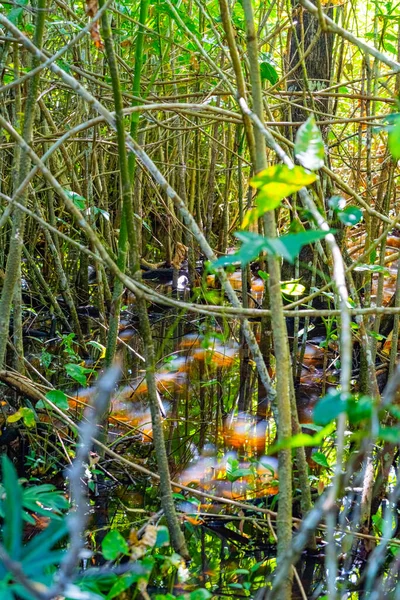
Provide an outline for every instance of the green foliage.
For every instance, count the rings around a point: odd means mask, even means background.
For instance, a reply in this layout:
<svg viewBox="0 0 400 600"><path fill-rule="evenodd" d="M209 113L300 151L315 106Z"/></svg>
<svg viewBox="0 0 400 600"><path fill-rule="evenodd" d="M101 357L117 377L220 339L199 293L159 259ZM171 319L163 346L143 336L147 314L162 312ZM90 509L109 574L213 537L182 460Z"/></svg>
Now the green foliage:
<svg viewBox="0 0 400 600"><path fill-rule="evenodd" d="M261 52L259 56L260 68L260 72L262 81L268 80L274 86L279 80L279 76L276 67L276 63L272 57L269 53Z"/></svg>
<svg viewBox="0 0 400 600"><path fill-rule="evenodd" d="M241 468L239 461L235 458L229 457L227 461L226 470L226 474L227 480L233 483L234 482L243 477L249 476L253 473L252 469L248 468Z"/></svg>
<svg viewBox="0 0 400 600"><path fill-rule="evenodd" d="M12 8L8 11L7 16L8 20L12 23L17 26L21 26L22 18L24 14L24 9L28 4L28 0L19 0L16 7Z"/></svg>
<svg viewBox="0 0 400 600"><path fill-rule="evenodd" d="M339 415L347 410L349 395L345 395L335 389L336 390L330 390L327 395L319 400L314 409L313 416L314 422L318 425L324 426L336 419Z"/></svg>
<svg viewBox="0 0 400 600"><path fill-rule="evenodd" d="M304 245L323 239L329 233L335 233L335 230L324 231L320 230L308 230L301 233L284 235L276 238L270 238L264 237L252 232L236 232L235 235L239 240L243 242L241 248L236 253L222 257L212 263L212 268L217 268L231 265L240 264L244 266L248 264L257 257L263 251L274 256L281 257L293 264Z"/></svg>
<svg viewBox="0 0 400 600"><path fill-rule="evenodd" d="M346 200L340 196L334 196L328 200L328 204L342 223L347 226L353 226L359 223L363 217L362 211L357 207L350 205L346 206Z"/></svg>
<svg viewBox="0 0 400 600"><path fill-rule="evenodd" d="M68 549L67 537L68 531L67 522L69 503L64 494L48 484L36 486L23 487L19 481L14 467L9 459L3 455L2 460L2 469L3 477L0 486L0 515L2 522L0 533L0 541L11 560L18 562L25 575L34 585L51 587L57 579L57 570ZM177 553L168 554L169 546L169 535L166 526L158 526L154 547L139 551L145 556L133 562L129 571L121 576L111 573L104 574L96 568L86 570L81 574L78 567L74 576L74 585L70 585L65 598L70 600L82 598L82 592L90 591L92 600L109 600L116 598L126 590L137 584L142 590L146 587L155 565L155 560L151 553L166 548L166 554L156 554L161 570L176 572L183 560ZM18 597L27 600L35 599L7 569L0 560L0 590L1 598L14 600ZM104 560L114 561L123 556L129 556L128 542L118 530L110 530L101 544ZM26 542L23 534L25 521L35 526L36 521L32 515L47 517L49 523L45 529ZM201 588L179 598L197 600L208 599L211 595Z"/></svg>
<svg viewBox="0 0 400 600"><path fill-rule="evenodd" d="M304 187L314 182L318 178L315 174L307 172L303 167L297 166L290 168L285 165L279 164L267 168L259 173L251 179L250 184L255 188L259 190L256 200L256 207L246 213L243 223L243 229L266 212L274 209L278 207L283 199Z"/></svg>
<svg viewBox="0 0 400 600"><path fill-rule="evenodd" d="M7 457L3 456L2 461L3 480L1 488L1 499L0 510L3 522L0 534L1 541L10 558L15 561L19 561L25 575L37 584L50 585L54 568L60 561L65 551L56 548L60 541L65 537L67 530L65 519L61 518L61 510L66 508L67 502L65 498L51 486L46 485L23 489L18 481L16 472L12 464ZM25 520L34 523L27 510L40 514L49 518L50 522L47 528L27 543L23 543L23 524ZM33 598L11 575L0 561L0 585L10 598L17 594L28 600Z"/></svg>
<svg viewBox="0 0 400 600"><path fill-rule="evenodd" d="M395 160L400 160L400 114L393 114L388 117L389 124L388 129L388 146L390 151L392 155Z"/></svg>
<svg viewBox="0 0 400 600"><path fill-rule="evenodd" d="M48 399L59 408L63 410L68 410L69 407L68 402L66 395L62 392L58 390L51 390L46 394L46 398Z"/></svg>
<svg viewBox="0 0 400 600"><path fill-rule="evenodd" d="M329 468L329 464L326 455L322 452L314 452L311 456L312 460L317 464L325 468Z"/></svg>
<svg viewBox="0 0 400 600"><path fill-rule="evenodd" d="M64 190L64 192L69 199L72 200L75 205L78 209L82 211L86 209L86 199L82 196L78 194L75 192L68 190Z"/></svg>
<svg viewBox="0 0 400 600"><path fill-rule="evenodd" d="M102 548L103 556L108 560L114 560L121 554L128 554L128 547L127 543L119 531L115 530L110 530L107 534L103 540L102 544Z"/></svg>
<svg viewBox="0 0 400 600"><path fill-rule="evenodd" d="M25 426L31 428L35 426L36 422L36 416L35 411L28 407L20 407L16 412L6 418L8 423L13 423L17 422L22 419Z"/></svg>
<svg viewBox="0 0 400 600"><path fill-rule="evenodd" d="M93 373L93 369L90 369L74 363L69 363L65 365L66 371L69 377L70 377L79 383L83 386L86 386L87 382L86 374Z"/></svg>

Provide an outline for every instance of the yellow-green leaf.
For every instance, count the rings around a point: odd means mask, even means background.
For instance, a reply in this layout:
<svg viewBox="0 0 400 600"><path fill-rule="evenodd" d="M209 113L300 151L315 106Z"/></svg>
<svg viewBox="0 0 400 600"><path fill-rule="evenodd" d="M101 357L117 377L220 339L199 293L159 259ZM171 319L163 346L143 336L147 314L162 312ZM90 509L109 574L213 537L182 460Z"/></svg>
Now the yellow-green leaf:
<svg viewBox="0 0 400 600"><path fill-rule="evenodd" d="M281 290L285 295L294 296L300 296L304 294L305 290L305 286L304 286L296 281L289 281L285 282L282 282L281 286Z"/></svg>
<svg viewBox="0 0 400 600"><path fill-rule="evenodd" d="M245 227L268 211L273 210L278 207L283 199L304 187L314 182L317 178L316 174L307 172L303 167L296 166L291 169L285 165L273 165L257 174L249 183L254 187L260 191L256 199L256 206L245 214L243 223L243 227Z"/></svg>
<svg viewBox="0 0 400 600"><path fill-rule="evenodd" d="M314 182L317 178L316 174L307 172L302 166L294 166L292 169L285 165L280 164L278 165L274 165L260 172L251 179L250 184L257 189L265 189L266 186L270 186L273 188L277 184L281 184L287 186L292 189L283 196L284 197Z"/></svg>

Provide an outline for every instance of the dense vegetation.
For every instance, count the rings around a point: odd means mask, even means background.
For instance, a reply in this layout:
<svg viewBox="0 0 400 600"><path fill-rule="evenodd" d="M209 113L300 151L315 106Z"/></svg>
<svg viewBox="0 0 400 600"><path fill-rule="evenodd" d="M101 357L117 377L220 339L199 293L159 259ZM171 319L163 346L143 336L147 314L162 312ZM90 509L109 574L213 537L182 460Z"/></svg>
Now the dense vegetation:
<svg viewBox="0 0 400 600"><path fill-rule="evenodd" d="M399 598L400 494L399 469L400 411L399 320L400 316L398 164L400 157L400 8L396 2L341 0L120 0L1 0L0 9L0 377L1 404L0 599L100 599L315 598Z"/></svg>

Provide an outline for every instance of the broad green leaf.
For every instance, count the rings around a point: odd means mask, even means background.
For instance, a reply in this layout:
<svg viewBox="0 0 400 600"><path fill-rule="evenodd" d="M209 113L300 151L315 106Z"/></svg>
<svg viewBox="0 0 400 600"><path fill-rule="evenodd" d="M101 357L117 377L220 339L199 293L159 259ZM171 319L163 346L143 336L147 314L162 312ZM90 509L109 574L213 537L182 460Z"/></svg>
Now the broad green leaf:
<svg viewBox="0 0 400 600"><path fill-rule="evenodd" d="M328 394L319 400L314 409L313 414L313 419L316 424L324 426L336 419L339 415L347 410L347 403L349 396L345 396L340 392L335 390L328 393Z"/></svg>
<svg viewBox="0 0 400 600"><path fill-rule="evenodd" d="M310 116L304 124L299 129L296 135L294 152L296 157L302 166L310 170L318 170L324 165L324 146L321 133L315 121L314 116Z"/></svg>
<svg viewBox="0 0 400 600"><path fill-rule="evenodd" d="M371 330L369 330L367 331L368 335L372 337L378 341L381 341L387 338L383 335Z"/></svg>
<svg viewBox="0 0 400 600"><path fill-rule="evenodd" d="M350 423L354 424L358 423L363 420L371 418L372 414L373 407L373 403L372 399L368 396L361 396L359 399L350 398L347 403L347 411Z"/></svg>
<svg viewBox="0 0 400 600"><path fill-rule="evenodd" d="M22 528L23 522L22 499L22 489L18 481L16 470L8 457L3 454L2 459L3 484L5 493L1 503L4 516L2 542L11 559L17 561L19 560L22 546Z"/></svg>
<svg viewBox="0 0 400 600"><path fill-rule="evenodd" d="M69 64L63 60L61 59L56 61L56 64L63 70L68 74L72 73L71 72L71 69Z"/></svg>
<svg viewBox="0 0 400 600"><path fill-rule="evenodd" d="M269 452L272 454L277 452L285 448L294 448L306 446L307 447L316 447L320 445L324 440L324 438L331 434L334 431L335 425L330 422L328 425L321 429L313 436L308 434L302 433L293 436L284 440L273 445L269 448Z"/></svg>
<svg viewBox="0 0 400 600"><path fill-rule="evenodd" d="M268 211L277 208L283 199L288 196L306 186L314 182L317 178L315 174L309 173L299 166L296 166L291 169L285 165L279 164L267 168L259 173L251 179L250 184L260 191L255 201L256 207L246 213L242 226L244 229L250 223L258 218Z"/></svg>
<svg viewBox="0 0 400 600"><path fill-rule="evenodd" d="M20 7L15 7L10 9L7 14L7 17L9 21L13 24L17 26L19 25L21 20L24 13L24 9L21 7L29 5L28 4L28 0L19 0L16 4L20 5L18 6Z"/></svg>
<svg viewBox="0 0 400 600"><path fill-rule="evenodd" d="M384 46L385 50L395 55L397 55L397 48L392 44L388 42L384 41Z"/></svg>
<svg viewBox="0 0 400 600"><path fill-rule="evenodd" d="M400 160L400 120L397 116L393 126L389 129L388 138L388 146L390 151L392 155L395 160Z"/></svg>
<svg viewBox="0 0 400 600"><path fill-rule="evenodd" d="M299 254L303 246L324 238L329 233L333 234L335 230L324 231L320 230L308 230L301 233L295 234L290 234L269 240L269 242L271 249L265 248L266 251L286 259L289 263L293 263Z"/></svg>
<svg viewBox="0 0 400 600"><path fill-rule="evenodd" d="M321 452L314 452L311 456L312 460L316 463L326 468L329 468L329 464L327 460L326 455Z"/></svg>
<svg viewBox="0 0 400 600"><path fill-rule="evenodd" d="M275 85L279 80L279 76L274 66L270 63L266 62L262 62L260 65L260 71L262 81L267 80L273 85Z"/></svg>
<svg viewBox="0 0 400 600"><path fill-rule="evenodd" d="M64 366L68 375L79 383L83 386L86 386L87 380L85 373L90 373L91 370L74 363L69 363Z"/></svg>
<svg viewBox="0 0 400 600"><path fill-rule="evenodd" d="M250 182L251 186L257 189L270 190L272 197L275 193L274 188L277 185L285 186L292 191L287 191L283 194L282 198L314 182L318 178L314 173L309 173L299 165L292 168L282 164L277 165L274 165L260 172L252 178Z"/></svg>
<svg viewBox="0 0 400 600"><path fill-rule="evenodd" d="M36 422L36 416L34 411L30 408L26 407L23 407L19 410L21 410L24 424L26 427L31 428L35 426Z"/></svg>
<svg viewBox="0 0 400 600"><path fill-rule="evenodd" d="M261 236L253 232L245 231L236 232L235 235L239 240L243 242L241 247L235 254L225 256L220 258L211 265L214 268L237 264L246 265L258 256L261 251L265 251L274 256L282 257L289 262L293 263L304 245L311 243L324 238L329 233L335 233L335 230L324 231L320 230L308 230L295 234L289 234L275 238L269 238Z"/></svg>
<svg viewBox="0 0 400 600"><path fill-rule="evenodd" d="M62 392L58 390L52 390L47 393L45 397L49 400L59 408L63 410L68 410L69 407L68 402L66 395Z"/></svg>
<svg viewBox="0 0 400 600"><path fill-rule="evenodd" d="M378 437L382 440L386 441L393 444L399 444L400 436L400 428L398 427L380 427Z"/></svg>
<svg viewBox="0 0 400 600"><path fill-rule="evenodd" d="M163 526L159 526L157 529L157 535L155 545L156 548L159 548L163 546L168 546L170 542L169 532L167 527Z"/></svg>
<svg viewBox="0 0 400 600"><path fill-rule="evenodd" d="M26 407L22 407L17 411L6 419L8 423L13 423L17 422L22 419L26 427L30 428L35 426L36 422L36 417L35 412L30 408Z"/></svg>
<svg viewBox="0 0 400 600"><path fill-rule="evenodd" d="M270 54L265 52L261 52L259 56L260 66L260 73L262 81L268 80L273 86L278 82L279 78L276 68L276 64L274 60Z"/></svg>
<svg viewBox="0 0 400 600"><path fill-rule="evenodd" d="M114 598L119 596L133 584L131 583L137 582L138 576L136 572L133 573L126 573L118 577L116 581L106 596L106 600L111 600Z"/></svg>
<svg viewBox="0 0 400 600"><path fill-rule="evenodd" d="M249 263L258 256L261 251L264 249L265 239L257 234L252 234L254 237L249 240L249 243L244 243L236 254L221 257L211 264L213 268L223 267L239 263L245 265ZM253 233L251 232L240 232L243 233ZM238 232L235 236L239 237Z"/></svg>
<svg viewBox="0 0 400 600"><path fill-rule="evenodd" d="M126 541L118 530L110 530L102 541L102 550L105 560L114 560L121 554L128 554L129 551L127 542Z"/></svg>
<svg viewBox="0 0 400 600"><path fill-rule="evenodd" d="M209 600L212 596L212 594L207 590L203 588L200 588L190 593L190 597L189 595L190 600Z"/></svg>
<svg viewBox="0 0 400 600"><path fill-rule="evenodd" d="M343 210L338 212L338 217L342 223L348 226L353 226L360 222L363 216L362 211L358 207L352 206L348 206Z"/></svg>
<svg viewBox="0 0 400 600"><path fill-rule="evenodd" d="M79 210L84 210L86 207L86 199L82 196L72 191L63 189L65 190L63 190L66 195L75 205Z"/></svg>
<svg viewBox="0 0 400 600"><path fill-rule="evenodd" d="M45 484L44 485L34 486L23 489L23 508L30 511L47 516L56 520L59 520L62 510L66 510L69 505L68 501L64 494L55 489L51 484Z"/></svg>
<svg viewBox="0 0 400 600"><path fill-rule="evenodd" d="M234 482L243 477L245 477L251 475L252 473L251 469L245 468L239 468L231 471L232 472L227 472L227 477L228 481L233 482Z"/></svg>

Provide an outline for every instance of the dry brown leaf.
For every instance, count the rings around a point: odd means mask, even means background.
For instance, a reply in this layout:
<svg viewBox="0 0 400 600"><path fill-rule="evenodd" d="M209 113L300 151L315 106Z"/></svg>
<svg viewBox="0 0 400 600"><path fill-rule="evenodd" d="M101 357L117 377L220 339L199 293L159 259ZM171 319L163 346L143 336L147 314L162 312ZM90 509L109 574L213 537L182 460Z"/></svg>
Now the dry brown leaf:
<svg viewBox="0 0 400 600"><path fill-rule="evenodd" d="M98 11L98 0L86 0L85 3L85 10L86 14L90 17L94 17L95 15Z"/></svg>
<svg viewBox="0 0 400 600"><path fill-rule="evenodd" d="M90 32L91 33L91 37L97 49L103 49L104 45L101 39L98 22L93 27Z"/></svg>
<svg viewBox="0 0 400 600"><path fill-rule="evenodd" d="M96 48L99 49L103 49L104 45L101 39L99 26L99 22L96 22L90 31L90 34ZM97 13L99 8L98 5L98 0L85 0L85 12L88 17L94 17Z"/></svg>
<svg viewBox="0 0 400 600"><path fill-rule="evenodd" d="M182 262L186 259L187 255L188 249L185 245L179 242L177 242L175 252L175 254L171 262L172 266L176 269L178 270L181 268Z"/></svg>

